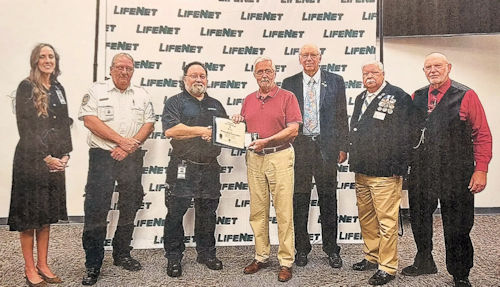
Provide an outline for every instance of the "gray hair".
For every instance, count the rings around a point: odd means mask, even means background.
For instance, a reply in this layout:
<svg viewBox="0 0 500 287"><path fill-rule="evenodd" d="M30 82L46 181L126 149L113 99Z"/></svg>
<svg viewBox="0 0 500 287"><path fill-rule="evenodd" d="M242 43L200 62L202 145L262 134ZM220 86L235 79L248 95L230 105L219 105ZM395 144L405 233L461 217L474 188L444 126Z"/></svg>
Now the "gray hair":
<svg viewBox="0 0 500 287"><path fill-rule="evenodd" d="M134 63L134 59L133 58L130 54L122 52L123 53L119 53L113 56L111 64L111 67L113 67L115 62L117 58L121 57L125 57L132 61L132 63Z"/></svg>
<svg viewBox="0 0 500 287"><path fill-rule="evenodd" d="M442 53L438 52L433 52L428 54L425 56L425 60L426 59L431 56L436 57L442 58L444 60L449 64L450 63L447 57L447 56Z"/></svg>
<svg viewBox="0 0 500 287"><path fill-rule="evenodd" d="M255 72L255 67L258 63L266 61L270 61L272 64L272 59L268 57L262 56L263 57L259 57L255 60L253 68ZM275 69L274 65L270 65L272 66L272 70L275 71Z"/></svg>
<svg viewBox="0 0 500 287"><path fill-rule="evenodd" d="M384 72L384 67L383 63L379 62L381 61L376 60L373 60L369 61L363 64L361 68L363 69L365 66L372 65L377 65L379 69L383 72Z"/></svg>
<svg viewBox="0 0 500 287"><path fill-rule="evenodd" d="M301 53L302 55L302 53L304 49L304 48L309 47L313 48L315 51L316 52L317 52L320 57L321 55L321 54L320 50L317 45L313 44L304 44L300 49L299 53L299 57Z"/></svg>

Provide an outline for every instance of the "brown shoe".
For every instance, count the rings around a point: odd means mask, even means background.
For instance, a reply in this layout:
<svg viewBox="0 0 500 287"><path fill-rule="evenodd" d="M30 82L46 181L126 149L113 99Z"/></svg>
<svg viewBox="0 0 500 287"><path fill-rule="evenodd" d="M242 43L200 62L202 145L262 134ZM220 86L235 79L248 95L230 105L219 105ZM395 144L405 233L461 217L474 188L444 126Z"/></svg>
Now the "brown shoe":
<svg viewBox="0 0 500 287"><path fill-rule="evenodd" d="M244 274L253 274L260 270L260 269L268 267L268 263L261 262L255 259L254 259L251 264L250 264L244 268Z"/></svg>
<svg viewBox="0 0 500 287"><path fill-rule="evenodd" d="M27 286L32 287L46 287L47 285L47 283L42 279L43 280L37 283L34 283L30 281L29 280L27 277L25 277Z"/></svg>
<svg viewBox="0 0 500 287"><path fill-rule="evenodd" d="M46 282L50 284L55 284L62 283L63 281L61 278L56 275L55 277L49 277L47 276L41 271L37 268L37 271L41 278Z"/></svg>
<svg viewBox="0 0 500 287"><path fill-rule="evenodd" d="M292 271L290 267L281 266L280 269L278 276L278 280L281 282L285 282L290 280L292 277Z"/></svg>

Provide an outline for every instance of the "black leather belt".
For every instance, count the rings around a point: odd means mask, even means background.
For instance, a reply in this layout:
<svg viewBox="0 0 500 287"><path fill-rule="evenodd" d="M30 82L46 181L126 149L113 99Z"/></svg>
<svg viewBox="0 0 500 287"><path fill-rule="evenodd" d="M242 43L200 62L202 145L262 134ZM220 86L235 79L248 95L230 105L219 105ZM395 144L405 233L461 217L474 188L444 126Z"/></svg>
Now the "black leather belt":
<svg viewBox="0 0 500 287"><path fill-rule="evenodd" d="M195 160L194 160L187 158L183 158L179 157L178 159L181 161L185 161L192 164L199 165L209 165L215 162L217 162L217 158L206 158Z"/></svg>
<svg viewBox="0 0 500 287"><path fill-rule="evenodd" d="M192 164L199 165L209 165L215 163L213 162L217 162L217 161L216 157L215 159L207 161L203 161L201 162L188 159L186 159L186 161Z"/></svg>
<svg viewBox="0 0 500 287"><path fill-rule="evenodd" d="M290 147L290 145L289 143L279 146L275 147L267 148L262 149L260 152L252 151L255 153L259 155L264 155L274 153L280 151L281 151Z"/></svg>
<svg viewBox="0 0 500 287"><path fill-rule="evenodd" d="M318 141L320 136L320 134L316 134L318 135L304 135L304 136L313 141Z"/></svg>

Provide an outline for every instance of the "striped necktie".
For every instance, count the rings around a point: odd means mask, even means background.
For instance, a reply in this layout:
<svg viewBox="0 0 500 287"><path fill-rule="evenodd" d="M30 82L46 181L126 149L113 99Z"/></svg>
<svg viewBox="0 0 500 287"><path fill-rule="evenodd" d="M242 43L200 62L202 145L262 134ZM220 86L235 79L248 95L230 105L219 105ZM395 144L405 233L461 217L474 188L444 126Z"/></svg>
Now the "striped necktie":
<svg viewBox="0 0 500 287"><path fill-rule="evenodd" d="M362 108L361 114L363 114L366 110L370 104L373 99L375 95L376 94L371 93L367 93L367 95L366 95L363 103Z"/></svg>

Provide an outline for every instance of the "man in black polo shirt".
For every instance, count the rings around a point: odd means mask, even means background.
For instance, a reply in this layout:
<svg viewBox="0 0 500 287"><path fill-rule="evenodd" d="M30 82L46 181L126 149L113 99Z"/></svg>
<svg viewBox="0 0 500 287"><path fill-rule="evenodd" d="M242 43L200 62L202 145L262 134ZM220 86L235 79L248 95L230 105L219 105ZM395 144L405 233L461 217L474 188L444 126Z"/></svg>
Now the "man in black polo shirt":
<svg viewBox="0 0 500 287"><path fill-rule="evenodd" d="M183 79L181 86L183 92L168 99L165 104L162 119L163 131L167 138L171 138L171 144L173 149L167 171L167 180L168 186L165 196L165 203L168 210L164 226L164 240L165 256L168 260L167 274L171 277L178 277L182 275L181 260L185 249L184 240L183 217L191 203L191 199L195 198L195 227L196 249L198 254L197 262L204 264L212 270L219 270L223 268L222 262L216 258L216 253L214 233L216 224L216 216L220 195L220 183L219 176L220 166L217 161L217 157L220 153L220 148L211 144L212 127L212 116L227 117L226 111L219 101L211 97L206 93L207 83L207 70L201 62L193 62L186 65L183 70Z"/></svg>

